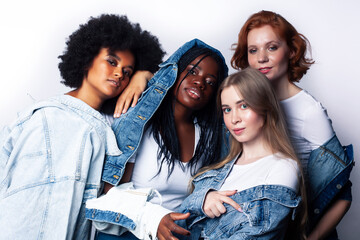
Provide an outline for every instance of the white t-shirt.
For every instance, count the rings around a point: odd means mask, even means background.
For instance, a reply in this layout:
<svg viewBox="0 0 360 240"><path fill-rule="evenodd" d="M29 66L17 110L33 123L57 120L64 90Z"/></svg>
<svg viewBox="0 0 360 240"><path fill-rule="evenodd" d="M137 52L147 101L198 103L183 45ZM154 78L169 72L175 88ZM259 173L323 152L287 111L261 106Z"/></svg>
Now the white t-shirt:
<svg viewBox="0 0 360 240"><path fill-rule="evenodd" d="M175 163L174 169L168 179L168 165L165 161L162 166L161 172L157 175L160 164L157 157L159 147L152 135L146 130L142 139L139 147L136 153L128 162L135 162L134 168L131 180L134 184L135 188L151 187L159 191L162 196L162 206L170 210L174 210L181 205L182 201L189 195L189 186L190 178L192 177L190 169L187 163L183 163L179 161ZM199 125L195 124L195 144L194 153L199 139L200 131ZM151 201L152 203L159 204L160 200L156 195ZM199 167L202 164L198 164Z"/></svg>
<svg viewBox="0 0 360 240"><path fill-rule="evenodd" d="M332 127L331 119L328 117L326 109L312 96L304 90L303 90L294 96L280 102L283 109L290 136L291 141L299 159L301 160L306 175L307 171L307 164L311 151L326 143L335 133Z"/></svg>
<svg viewBox="0 0 360 240"><path fill-rule="evenodd" d="M240 191L261 185L280 185L288 187L292 189L297 192L299 188L299 180L300 172L297 164L295 160L287 158L283 158L280 154L273 154L260 159L254 162L248 164L242 165L238 165L234 164L232 169L229 174L221 188L220 191L227 190L235 190Z"/></svg>

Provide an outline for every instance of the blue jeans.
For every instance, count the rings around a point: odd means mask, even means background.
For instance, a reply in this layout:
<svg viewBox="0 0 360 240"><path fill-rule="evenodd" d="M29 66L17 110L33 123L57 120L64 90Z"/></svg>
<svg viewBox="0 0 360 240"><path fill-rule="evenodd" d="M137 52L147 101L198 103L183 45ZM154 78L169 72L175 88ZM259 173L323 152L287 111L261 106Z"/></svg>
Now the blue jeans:
<svg viewBox="0 0 360 240"><path fill-rule="evenodd" d="M94 239L99 240L138 240L138 238L134 236L131 232L126 232L123 234L119 236L113 235L108 234L100 232L97 232L96 238Z"/></svg>

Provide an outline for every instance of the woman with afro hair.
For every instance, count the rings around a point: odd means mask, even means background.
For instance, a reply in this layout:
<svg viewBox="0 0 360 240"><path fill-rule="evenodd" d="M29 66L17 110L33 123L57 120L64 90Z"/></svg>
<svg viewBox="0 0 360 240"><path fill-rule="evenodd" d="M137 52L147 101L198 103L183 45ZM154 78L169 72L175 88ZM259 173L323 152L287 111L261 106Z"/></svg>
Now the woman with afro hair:
<svg viewBox="0 0 360 240"><path fill-rule="evenodd" d="M110 15L103 15L91 19L70 35L65 51L60 57L59 69L65 85L74 89L68 93L38 102L21 113L15 121L0 132L0 211L1 239L90 239L91 222L85 219L85 200L97 197L101 188L101 177L105 154L120 155L115 136L108 122L103 114L125 88L136 71L143 77L155 72L164 54L156 37L145 31L137 24L130 23L126 16Z"/></svg>

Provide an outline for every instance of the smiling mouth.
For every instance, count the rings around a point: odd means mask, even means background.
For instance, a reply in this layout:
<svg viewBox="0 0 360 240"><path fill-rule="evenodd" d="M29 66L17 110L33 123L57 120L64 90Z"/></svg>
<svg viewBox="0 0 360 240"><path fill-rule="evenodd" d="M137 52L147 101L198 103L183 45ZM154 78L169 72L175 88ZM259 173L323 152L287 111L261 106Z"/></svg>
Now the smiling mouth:
<svg viewBox="0 0 360 240"><path fill-rule="evenodd" d="M260 68L258 69L261 73L266 74L273 68L271 67L263 67L265 68Z"/></svg>
<svg viewBox="0 0 360 240"><path fill-rule="evenodd" d="M194 88L190 88L186 89L186 91L191 98L196 99L200 99L201 97L200 91L198 89Z"/></svg>

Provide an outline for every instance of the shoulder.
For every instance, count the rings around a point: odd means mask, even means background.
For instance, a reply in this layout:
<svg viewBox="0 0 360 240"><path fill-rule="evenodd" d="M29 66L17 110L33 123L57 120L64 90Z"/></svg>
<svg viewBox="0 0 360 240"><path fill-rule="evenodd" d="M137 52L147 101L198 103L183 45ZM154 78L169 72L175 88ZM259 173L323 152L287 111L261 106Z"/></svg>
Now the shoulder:
<svg viewBox="0 0 360 240"><path fill-rule="evenodd" d="M294 159L288 158L279 153L272 155L273 163L273 168L278 169L283 169L284 171L287 170L299 172L299 167L297 162Z"/></svg>
<svg viewBox="0 0 360 240"><path fill-rule="evenodd" d="M290 111L294 111L298 112L299 111L303 112L305 110L306 112L311 111L315 112L317 111L322 113L325 109L318 100L317 100L310 94L305 90L303 90L301 91L295 95L287 99L281 101L282 106L284 107L287 112Z"/></svg>
<svg viewBox="0 0 360 240"><path fill-rule="evenodd" d="M280 154L275 154L273 158L273 162L272 166L269 170L269 173L267 177L267 184L274 184L286 186L296 191L298 189L299 183L300 170L299 166L295 160L281 156Z"/></svg>

